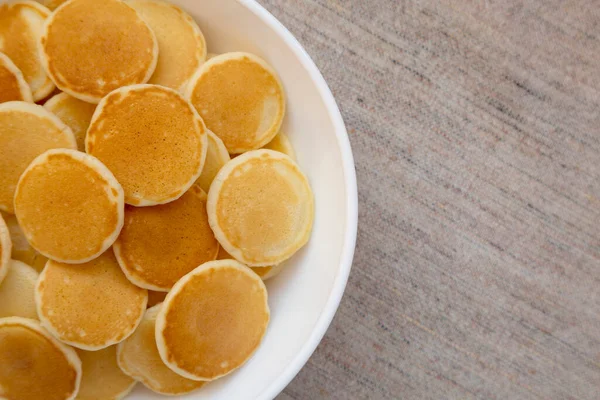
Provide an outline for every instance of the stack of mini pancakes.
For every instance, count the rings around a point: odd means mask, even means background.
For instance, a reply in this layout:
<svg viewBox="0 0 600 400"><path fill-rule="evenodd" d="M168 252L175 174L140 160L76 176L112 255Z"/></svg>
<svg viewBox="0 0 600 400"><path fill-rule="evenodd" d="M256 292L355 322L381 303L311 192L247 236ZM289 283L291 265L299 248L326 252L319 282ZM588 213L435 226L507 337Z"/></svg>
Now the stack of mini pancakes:
<svg viewBox="0 0 600 400"><path fill-rule="evenodd" d="M208 55L204 36L192 18L178 7L157 0L52 0L43 2L18 1L0 5L0 277L0 399L116 399L124 397L138 381L158 394L179 395L189 392L242 366L260 345L270 318L265 281L279 273L291 256L307 243L312 229L314 199L307 179L296 162L290 142L281 131L286 102L281 82L272 67L255 55L239 52Z"/></svg>

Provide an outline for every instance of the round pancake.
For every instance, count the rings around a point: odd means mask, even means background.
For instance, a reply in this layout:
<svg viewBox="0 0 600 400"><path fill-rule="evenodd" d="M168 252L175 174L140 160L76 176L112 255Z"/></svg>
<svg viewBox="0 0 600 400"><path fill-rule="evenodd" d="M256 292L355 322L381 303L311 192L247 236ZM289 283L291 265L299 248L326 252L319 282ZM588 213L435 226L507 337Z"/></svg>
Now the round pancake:
<svg viewBox="0 0 600 400"><path fill-rule="evenodd" d="M263 60L251 54L238 52L221 54L203 64L191 80L186 91L186 96L196 108L208 128L221 138L230 153L241 153L262 147L270 141L279 131L285 112L285 97L281 83L274 70Z"/></svg>
<svg viewBox="0 0 600 400"><path fill-rule="evenodd" d="M147 308L150 308L158 304L163 302L167 294L167 292L162 292L149 290L148 293L148 301Z"/></svg>
<svg viewBox="0 0 600 400"><path fill-rule="evenodd" d="M195 21L186 13L177 6L160 1L148 0L129 0L125 2L135 9L148 24L155 34L158 42L159 50L158 63L149 83L165 86L180 91L184 90L189 80L206 59L206 43L203 35Z"/></svg>
<svg viewBox="0 0 600 400"><path fill-rule="evenodd" d="M132 390L137 382L122 372L117 363L117 359L116 346L112 346L98 351L92 351L76 350L82 364L82 378L77 400L115 400L122 399Z"/></svg>
<svg viewBox="0 0 600 400"><path fill-rule="evenodd" d="M193 185L182 197L170 203L151 207L137 207L127 206L125 212L125 223L120 235L114 244L113 249L121 268L130 281L140 287L157 291L168 291L183 276L205 262L215 260L219 249L219 245L209 225L206 210L206 195L197 185Z"/></svg>
<svg viewBox="0 0 600 400"><path fill-rule="evenodd" d="M222 247L239 261L251 266L259 267L279 264L289 258L308 241L312 227L314 209L312 192L307 179L293 160L284 154L271 150L256 150L238 156L223 167L213 181L208 195L207 210L211 227Z"/></svg>
<svg viewBox="0 0 600 400"><path fill-rule="evenodd" d="M86 136L86 151L100 159L115 175L125 190L125 203L136 206L145 206L168 203L178 198L189 189L199 176L204 164L207 148L207 137L205 125L192 106L179 94L171 89L155 85L135 85L116 90L104 98L97 107Z"/></svg>
<svg viewBox="0 0 600 400"><path fill-rule="evenodd" d="M10 213L14 213L14 195L19 178L28 166L37 156L50 149L57 148L65 148L76 149L75 139L70 129L55 116L41 106L24 102L15 101L0 104L0 210Z"/></svg>
<svg viewBox="0 0 600 400"><path fill-rule="evenodd" d="M11 101L20 101L33 102L31 90L24 78L22 73L9 57L0 52L0 103Z"/></svg>
<svg viewBox="0 0 600 400"><path fill-rule="evenodd" d="M122 272L111 250L86 264L74 265L61 263L50 260L41 274L37 283L35 295L38 315L43 326L61 341L81 349L93 351L108 347L123 340L133 332L141 320L147 304L147 291L130 283Z"/></svg>
<svg viewBox="0 0 600 400"><path fill-rule="evenodd" d="M295 152L288 137L284 133L280 132L268 143L262 148L268 149L280 152L289 156L292 160L296 161Z"/></svg>
<svg viewBox="0 0 600 400"><path fill-rule="evenodd" d="M71 128L77 142L77 147L79 151L85 151L85 136L96 107L94 104L88 103L78 99L66 93L60 93L49 99L44 105L45 108L56 115L62 121Z"/></svg>
<svg viewBox="0 0 600 400"><path fill-rule="evenodd" d="M212 380L228 374L245 363L259 346L266 331L270 316L266 287L260 278L248 268L234 260L220 260L203 264L178 281L166 298L156 320L156 342L162 360L175 372L187 378L195 380Z"/></svg>
<svg viewBox="0 0 600 400"><path fill-rule="evenodd" d="M0 213L7 225L12 243L12 249L11 258L22 262L34 268L37 272L41 272L45 266L48 258L37 252L29 243L19 225L15 215L2 212Z"/></svg>
<svg viewBox="0 0 600 400"><path fill-rule="evenodd" d="M259 267L250 267L252 271L256 273L263 281L265 281L274 277L280 273L283 269L285 263L273 266ZM234 260L234 257L232 256L223 249L223 247L219 247L219 252L217 256L217 260L226 260L230 259Z"/></svg>
<svg viewBox="0 0 600 400"><path fill-rule="evenodd" d="M54 260L70 263L83 263L95 258L109 248L116 239L123 225L124 207L124 200L123 190L110 171L93 156L73 150L55 149L46 152L36 158L20 177L15 196L15 212L18 221L29 243L42 254Z"/></svg>
<svg viewBox="0 0 600 400"><path fill-rule="evenodd" d="M2 283L8 272L12 249L12 243L10 233L8 228L1 214L0 217L0 284Z"/></svg>
<svg viewBox="0 0 600 400"><path fill-rule="evenodd" d="M81 379L81 362L73 349L61 343L55 339L36 321L30 319L17 317L0 318L0 397L7 399L50 400L70 400L75 398L78 391Z"/></svg>
<svg viewBox="0 0 600 400"><path fill-rule="evenodd" d="M0 4L0 52L4 53L9 57L22 73L32 92L33 102L42 99L52 92L54 84L44 70L39 52L38 44L42 34L44 22L51 13L47 8L35 2L25 0Z"/></svg>
<svg viewBox="0 0 600 400"><path fill-rule="evenodd" d="M180 395L188 393L203 386L204 382L187 379L175 373L165 365L160 356L157 347L155 337L155 321L162 304L158 304L147 310L140 324L134 333L118 345L117 358L120 368L127 374L140 382L154 392L167 395Z"/></svg>
<svg viewBox="0 0 600 400"><path fill-rule="evenodd" d="M46 21L41 40L41 60L50 77L61 90L87 102L98 103L100 99L115 89L123 86L148 82L154 71L158 57L158 44L153 32L136 11L120 0L71 0L58 7Z"/></svg>
<svg viewBox="0 0 600 400"><path fill-rule="evenodd" d="M38 277L38 272L28 265L20 261L12 260L9 263L8 273L0 285L0 318L6 317L15 316L33 319L38 319L34 297L35 287Z"/></svg>
<svg viewBox="0 0 600 400"><path fill-rule="evenodd" d="M208 141L207 153L205 163L200 176L196 182L205 192L209 191L211 183L218 172L230 159L227 149L221 139L217 137L214 133L207 129L208 135L207 137Z"/></svg>

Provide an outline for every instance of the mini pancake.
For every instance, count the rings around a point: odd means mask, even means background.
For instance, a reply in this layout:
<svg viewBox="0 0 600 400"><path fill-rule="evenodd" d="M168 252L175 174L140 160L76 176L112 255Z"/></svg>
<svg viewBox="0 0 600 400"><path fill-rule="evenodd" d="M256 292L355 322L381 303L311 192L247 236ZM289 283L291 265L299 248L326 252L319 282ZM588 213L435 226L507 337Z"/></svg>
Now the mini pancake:
<svg viewBox="0 0 600 400"><path fill-rule="evenodd" d="M15 316L33 319L38 319L34 296L36 282L38 278L38 272L28 265L20 261L12 260L9 263L8 273L0 285L0 318L6 317Z"/></svg>
<svg viewBox="0 0 600 400"><path fill-rule="evenodd" d="M167 294L167 292L163 292L148 290L148 301L147 308L150 308L158 304L163 302Z"/></svg>
<svg viewBox="0 0 600 400"><path fill-rule="evenodd" d="M66 125L70 127L76 139L78 150L85 151L85 136L96 107L94 104L88 103L78 99L65 93L60 93L49 99L44 105L45 108L60 118Z"/></svg>
<svg viewBox="0 0 600 400"><path fill-rule="evenodd" d="M158 352L155 337L155 321L162 304L158 304L147 310L140 324L134 333L118 345L117 358L120 368L127 374L140 382L154 392L167 395L180 395L188 393L203 386L204 382L187 379L177 374L164 364Z"/></svg>
<svg viewBox="0 0 600 400"><path fill-rule="evenodd" d="M15 215L2 212L0 213L7 225L12 243L12 249L11 258L22 262L34 268L37 272L41 272L45 266L48 258L37 252L29 243L19 225Z"/></svg>
<svg viewBox="0 0 600 400"><path fill-rule="evenodd" d="M284 263L275 266L257 267L250 267L252 271L256 273L263 281L267 281L267 280L272 278L279 274L284 268ZM233 259L235 258L228 253L220 246L219 252L217 256L217 260L222 260Z"/></svg>
<svg viewBox="0 0 600 400"><path fill-rule="evenodd" d="M190 79L206 58L206 43L203 35L195 21L186 13L177 6L160 1L148 0L128 0L126 3L135 9L148 24L156 36L159 48L158 63L149 83L165 86L182 92Z"/></svg>
<svg viewBox="0 0 600 400"><path fill-rule="evenodd" d="M113 250L122 269L130 281L138 286L155 291L168 291L183 276L205 262L215 260L219 249L219 245L209 225L206 210L206 194L195 184L180 198L170 203L152 207L126 207L124 227L114 245Z"/></svg>
<svg viewBox="0 0 600 400"><path fill-rule="evenodd" d="M2 53L0 53L0 103L11 101L20 101L33 102L31 90L24 78L22 73L9 57Z"/></svg>
<svg viewBox="0 0 600 400"><path fill-rule="evenodd" d="M79 392L77 396L77 400L116 400L124 398L135 386L136 381L122 372L117 363L116 346L112 346L101 350L92 352L77 349L76 351L82 363L82 378Z"/></svg>
<svg viewBox="0 0 600 400"><path fill-rule="evenodd" d="M2 283L8 272L12 249L12 243L9 230L1 214L0 216L0 284Z"/></svg>
<svg viewBox="0 0 600 400"><path fill-rule="evenodd" d="M86 151L100 159L115 175L125 190L125 203L136 206L147 206L167 203L178 198L186 192L199 177L205 161L207 149L207 137L205 125L192 106L179 94L171 89L155 85L135 85L116 90L103 99L96 109L86 136Z"/></svg>
<svg viewBox="0 0 600 400"><path fill-rule="evenodd" d="M239 153L260 148L272 140L279 130L285 113L285 97L281 83L274 70L263 60L251 54L238 52L222 54L211 59L202 65L190 82L186 91L186 96L196 108L209 129L221 138L230 153Z"/></svg>
<svg viewBox="0 0 600 400"><path fill-rule="evenodd" d="M10 213L14 213L14 195L19 178L31 162L38 156L47 150L55 148L65 148L76 149L75 139L70 129L55 116L41 106L24 102L15 101L0 104L0 210Z"/></svg>
<svg viewBox="0 0 600 400"><path fill-rule="evenodd" d="M0 52L5 53L22 73L25 80L28 84L32 93L33 101L41 100L53 91L55 85L47 75L42 64L39 52L38 44L42 34L44 22L51 13L47 8L36 2L24 0L0 5Z"/></svg>
<svg viewBox="0 0 600 400"><path fill-rule="evenodd" d="M205 163L200 176L196 182L205 192L208 192L211 184L219 170L230 160L230 156L226 148L221 139L217 137L214 133L207 129L208 135L208 142L207 153Z"/></svg>
<svg viewBox="0 0 600 400"><path fill-rule="evenodd" d="M256 150L238 156L223 167L213 181L208 196L207 210L211 227L221 246L238 260L250 266L259 267L279 264L289 258L308 241L312 227L314 209L312 192L307 179L295 162L284 154L271 150Z"/></svg>
<svg viewBox="0 0 600 400"><path fill-rule="evenodd" d="M48 400L70 400L75 398L78 391L81 379L81 362L73 349L61 343L52 337L37 321L20 317L8 317L0 319L0 384L2 398L9 399Z"/></svg>
<svg viewBox="0 0 600 400"><path fill-rule="evenodd" d="M292 160L296 161L295 152L288 137L284 134L280 132L266 145L262 148L272 150L280 152L289 156Z"/></svg>
<svg viewBox="0 0 600 400"><path fill-rule="evenodd" d="M36 304L39 318L43 326L61 341L81 349L93 351L108 347L123 340L133 332L141 320L147 304L147 291L130 283L122 272L110 250L99 257L85 264L75 265L61 263L49 260L36 285Z"/></svg>
<svg viewBox="0 0 600 400"><path fill-rule="evenodd" d="M42 62L52 80L63 91L84 101L98 103L100 99L115 89L123 86L148 82L154 71L158 56L158 44L153 32L136 11L120 0L72 0L63 4L55 10L46 22L41 40Z"/></svg>
<svg viewBox="0 0 600 400"><path fill-rule="evenodd" d="M82 263L93 259L109 248L117 237L123 225L124 205L122 188L108 169L93 156L73 150L55 149L46 152L36 158L20 177L15 196L15 210L18 221L29 243L42 254L54 260L70 263Z"/></svg>
<svg viewBox="0 0 600 400"><path fill-rule="evenodd" d="M203 264L178 281L166 298L156 320L156 341L161 358L173 371L187 378L195 380L212 380L228 374L245 363L259 346L266 331L270 316L266 287L260 278L247 267L234 260L220 260Z"/></svg>

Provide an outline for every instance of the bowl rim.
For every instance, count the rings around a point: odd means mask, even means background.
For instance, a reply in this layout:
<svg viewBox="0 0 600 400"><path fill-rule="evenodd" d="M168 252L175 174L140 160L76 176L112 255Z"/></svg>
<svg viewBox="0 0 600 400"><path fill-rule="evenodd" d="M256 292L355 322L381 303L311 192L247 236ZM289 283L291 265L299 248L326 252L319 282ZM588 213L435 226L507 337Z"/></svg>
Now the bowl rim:
<svg viewBox="0 0 600 400"><path fill-rule="evenodd" d="M276 397L291 381L306 363L318 346L331 323L341 301L351 269L356 242L358 223L358 197L355 167L353 155L347 131L340 111L329 87L315 63L291 32L274 16L255 0L235 0L249 10L280 36L291 49L299 62L309 74L325 104L328 114L332 120L338 145L341 155L346 191L346 214L345 219L346 225L339 268L334 283L333 288L308 340L304 343L301 349L279 375L256 399L270 400Z"/></svg>

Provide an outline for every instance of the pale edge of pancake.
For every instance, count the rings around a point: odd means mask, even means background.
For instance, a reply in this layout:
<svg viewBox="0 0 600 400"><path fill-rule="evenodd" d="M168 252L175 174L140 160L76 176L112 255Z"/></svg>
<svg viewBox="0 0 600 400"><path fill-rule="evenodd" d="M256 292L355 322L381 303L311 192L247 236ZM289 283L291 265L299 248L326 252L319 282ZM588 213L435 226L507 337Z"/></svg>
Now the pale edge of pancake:
<svg viewBox="0 0 600 400"><path fill-rule="evenodd" d="M279 131L286 113L286 97L283 85L277 73L266 61L259 57L250 53L242 52L230 52L214 56L206 61L196 72L190 80L183 96L193 105L192 100L193 93L198 81L204 73L209 71L213 67L231 60L237 60L247 58L253 62L258 64L268 72L276 81L282 96L281 109L282 117L266 132L272 132L268 135L266 135L252 148L228 149L230 153L237 154L261 148L272 140Z"/></svg>
<svg viewBox="0 0 600 400"><path fill-rule="evenodd" d="M42 327L39 322L31 319L19 317L6 317L0 319L0 328L5 325L21 325L37 332L51 342L65 357L68 363L72 366L76 373L75 386L73 393L67 398L64 400L74 400L76 397L80 386L82 375L82 364L75 350L57 340Z"/></svg>
<svg viewBox="0 0 600 400"><path fill-rule="evenodd" d="M266 281L276 276L284 269L285 265L285 263L281 263L272 267L272 269L260 278L264 281ZM257 267L255 268L259 268L261 267Z"/></svg>
<svg viewBox="0 0 600 400"><path fill-rule="evenodd" d="M150 390L156 393L168 396L174 396L186 394L199 389L199 387L189 390L178 392L169 392L162 390L153 382L145 376L138 374L132 372L121 356L126 341L125 340L117 344L117 363L122 372L132 378L141 383ZM158 313L163 303L161 302L147 309L144 315L145 319L150 313Z"/></svg>
<svg viewBox="0 0 600 400"><path fill-rule="evenodd" d="M245 258L241 250L236 247L230 242L220 226L217 216L217 205L222 187L225 181L235 168L251 159L259 159L262 155L267 154L272 158L286 160L296 167L298 173L307 186L309 195L306 199L310 201L310 219L305 231L298 234L296 238L297 247L296 251L303 247L308 241L311 234L314 217L314 200L311 188L308 179L295 161L285 154L277 151L265 149L261 149L244 153L227 163L218 173L212 183L208 194L207 209L209 224L221 246L232 256L237 260L252 267L264 267L279 264L288 259L295 254L295 251L274 262L272 261L257 263L248 262Z"/></svg>
<svg viewBox="0 0 600 400"><path fill-rule="evenodd" d="M139 316L133 325L134 327L129 333L119 340L109 340L105 343L93 346L83 344L62 338L62 336L55 328L42 311L42 292L40 288L42 282L44 282L48 268L48 263L54 262L53 260L49 260L43 271L41 272L35 287L35 292L34 294L37 312L42 327L49 331L54 337L64 343L85 351L95 351L104 349L113 345L115 345L129 337L135 330L141 321L146 310L148 296L145 297L145 301L141 303Z"/></svg>
<svg viewBox="0 0 600 400"><path fill-rule="evenodd" d="M267 325L270 318L270 309L268 303L268 294L267 289L262 279L248 267L234 260L217 260L205 263L190 272L180 279L174 286L172 290L168 293L156 318L155 335L158 350L160 356L163 361L171 370L184 377L192 380L201 381L213 381L231 373L245 364L252 356L260 346L260 344L249 354L247 358L236 367L226 373L210 379L203 379L196 376L181 368L175 363L168 361L168 350L162 333L166 327L166 315L170 307L171 302L184 287L188 282L192 280L195 276L211 269L226 267L232 267L246 274L258 282L261 289L265 294L265 308L267 316ZM262 343L267 330L266 328L258 343Z"/></svg>
<svg viewBox="0 0 600 400"><path fill-rule="evenodd" d="M56 80L50 72L48 56L45 51L45 46L41 44L43 41L47 41L48 32L50 25L53 21L56 15L60 12L62 8L67 7L73 0L68 0L55 9L45 21L40 39L39 52L42 65L46 73L56 87L70 95L83 101L94 104L98 104L102 99L102 97L98 97L83 93L77 92L67 87L60 86L56 84ZM153 41L152 60L150 65L142 82L147 82L153 74L156 68L159 54L158 41L153 31L143 18L139 14L135 9L124 2L118 2L133 10L149 31ZM50 90L48 94L52 91Z"/></svg>
<svg viewBox="0 0 600 400"><path fill-rule="evenodd" d="M192 30L196 38L198 38L202 44L203 52L197 60L197 69L207 60L207 46L205 38L202 32L194 19L185 11L179 6L160 0L126 0L125 3L153 3L176 9L181 14L181 21L188 24ZM192 74L183 82L177 90L182 93L184 92L193 74ZM142 19L144 18L140 15Z"/></svg>
<svg viewBox="0 0 600 400"><path fill-rule="evenodd" d="M32 101L38 101L43 99L47 96L54 90L55 86L53 81L47 72L47 70L44 66L43 61L39 53L41 47L38 41L38 56L41 68L44 73L46 79L44 84L39 88L37 92L32 92ZM44 24L48 19L52 12L46 7L38 2L26 0L17 1L9 2L9 4L24 4L31 7L37 11L41 16L44 20ZM43 33L43 26L42 31Z"/></svg>
<svg viewBox="0 0 600 400"><path fill-rule="evenodd" d="M19 180L15 194L15 200L17 199L23 178L34 168L42 165L47 162L49 156L58 154L68 156L84 164L91 169L98 173L101 177L105 179L110 187L116 190L117 194L115 199L112 194L107 190L107 196L113 201L117 203L117 225L113 231L104 241L99 251L86 258L74 261L70 260L61 259L37 249L38 252L50 259L60 262L70 264L80 264L88 262L96 258L107 250L114 242L117 238L124 224L124 192L121 186L109 169L99 160L93 156L76 150L66 149L51 149L36 157L24 171ZM27 232L23 231L24 235L31 244L33 242ZM18 221L19 220L18 213L16 213Z"/></svg>
<svg viewBox="0 0 600 400"><path fill-rule="evenodd" d="M23 101L33 103L33 99L31 89L25 80L23 75L20 70L8 56L1 52L0 53L0 63L10 71L16 78Z"/></svg>
<svg viewBox="0 0 600 400"><path fill-rule="evenodd" d="M266 144L263 148L277 151L281 152L289 156L293 161L297 162L296 158L296 154L294 149L287 135L280 131L270 142ZM268 147L273 141L278 139L282 149L278 150Z"/></svg>
<svg viewBox="0 0 600 400"><path fill-rule="evenodd" d="M8 273L11 256L12 248L12 243L9 230L1 214L0 216L0 248L2 252L0 260L0 285Z"/></svg>
<svg viewBox="0 0 600 400"><path fill-rule="evenodd" d="M219 155L222 161L225 163L229 162L231 159L231 157L227 150L227 149L223 141L213 132L210 129L206 128L208 135L216 144L216 148Z"/></svg>
<svg viewBox="0 0 600 400"><path fill-rule="evenodd" d="M96 108L89 125L88 132L89 132L103 112L106 102L113 96L117 94L121 94L121 101L123 101L128 92L142 90L146 88L158 88L162 90L167 91L183 99L193 113L195 119L200 127L203 131L200 135L200 140L202 144L202 152L198 170L191 180L181 187L181 192L175 197L158 202L141 199L136 199L140 202L134 206L139 207L151 206L169 203L178 199L194 184L201 174L206 158L208 143L207 134L208 130L200 116L193 105L178 92L173 89L158 85L148 84L137 84L115 89L102 99ZM88 145L91 140L90 136L86 133L85 144L85 150L89 153L89 147Z"/></svg>
<svg viewBox="0 0 600 400"><path fill-rule="evenodd" d="M54 113L54 109L59 105L61 101L68 99L69 95L68 93L62 92L53 96L44 103L43 106L44 108L53 113Z"/></svg>

